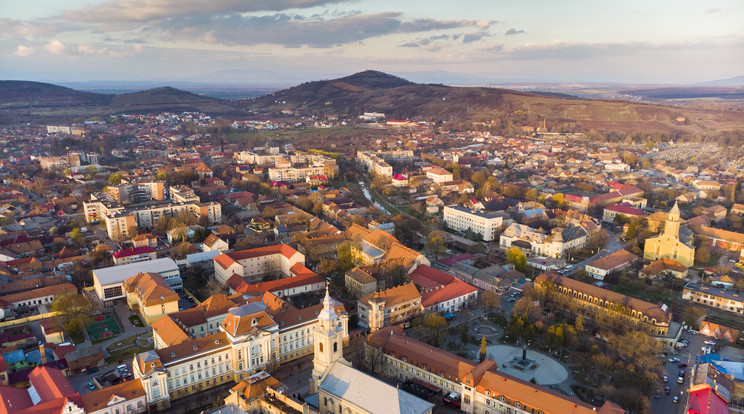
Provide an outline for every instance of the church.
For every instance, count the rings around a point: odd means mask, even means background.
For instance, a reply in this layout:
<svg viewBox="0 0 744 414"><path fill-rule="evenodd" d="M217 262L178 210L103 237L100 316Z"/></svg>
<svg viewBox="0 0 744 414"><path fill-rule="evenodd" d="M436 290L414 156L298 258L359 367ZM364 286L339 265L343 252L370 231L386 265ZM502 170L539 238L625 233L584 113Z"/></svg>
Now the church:
<svg viewBox="0 0 744 414"><path fill-rule="evenodd" d="M670 259L678 262L687 267L692 267L694 262L695 247L694 246L694 234L685 227L680 230L680 211L676 202L668 214L663 232L656 237L647 239L645 243L644 252L644 259L650 260L665 259Z"/></svg>
<svg viewBox="0 0 744 414"><path fill-rule="evenodd" d="M343 346L344 328L332 304L331 299L326 290L323 309L318 316L318 323L314 329L314 355L311 382L311 396L304 399L312 406L316 407L320 413L430 414L435 405L353 368L350 363L343 358Z"/></svg>

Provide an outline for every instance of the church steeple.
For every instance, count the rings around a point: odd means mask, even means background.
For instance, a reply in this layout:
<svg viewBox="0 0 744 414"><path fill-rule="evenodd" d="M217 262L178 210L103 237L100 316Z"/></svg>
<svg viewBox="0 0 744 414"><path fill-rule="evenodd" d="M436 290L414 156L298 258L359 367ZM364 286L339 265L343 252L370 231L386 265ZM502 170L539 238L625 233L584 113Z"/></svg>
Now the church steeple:
<svg viewBox="0 0 744 414"><path fill-rule="evenodd" d="M323 302L323 308L318 315L318 322L313 332L313 341L314 353L312 377L314 386L317 386L318 381L332 364L339 360L344 361L343 356L343 339L347 335L348 325L347 314L338 315L333 307L340 305L336 301L331 298L329 293L328 286L326 286L326 293Z"/></svg>
<svg viewBox="0 0 744 414"><path fill-rule="evenodd" d="M676 201L675 204L670 211L667 219L665 225L664 234L677 238L679 237L680 217L680 210Z"/></svg>

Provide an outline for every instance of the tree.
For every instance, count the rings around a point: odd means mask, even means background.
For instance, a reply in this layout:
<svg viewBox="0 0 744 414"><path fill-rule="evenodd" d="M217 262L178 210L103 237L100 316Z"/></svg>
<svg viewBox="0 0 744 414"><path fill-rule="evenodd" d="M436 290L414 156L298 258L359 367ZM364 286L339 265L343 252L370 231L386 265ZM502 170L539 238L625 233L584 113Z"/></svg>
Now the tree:
<svg viewBox="0 0 744 414"><path fill-rule="evenodd" d="M711 252L709 247L705 243L696 249L695 254L695 261L702 265L706 265L710 262L711 258Z"/></svg>
<svg viewBox="0 0 744 414"><path fill-rule="evenodd" d="M360 264L360 261L355 252L362 249L355 243L351 241L347 240L342 243L337 247L338 261L338 271L341 273L345 273L349 270Z"/></svg>
<svg viewBox="0 0 744 414"><path fill-rule="evenodd" d="M515 269L519 271L524 273L526 269L526 257L522 251L518 248L516 246L512 246L507 250L506 255L506 261L514 265Z"/></svg>
<svg viewBox="0 0 744 414"><path fill-rule="evenodd" d="M576 331L579 335L583 333L584 331L584 318L582 314L578 314L574 322L574 327Z"/></svg>
<svg viewBox="0 0 744 414"><path fill-rule="evenodd" d="M500 299L499 295L494 292L485 290L479 295L479 302L487 308L489 313L500 306Z"/></svg>
<svg viewBox="0 0 744 414"><path fill-rule="evenodd" d="M84 240L84 237L81 231L81 229L76 227L70 232L70 238L77 244L81 246Z"/></svg>
<svg viewBox="0 0 744 414"><path fill-rule="evenodd" d="M167 181L168 179L168 177L167 173L163 172L159 172L158 174L157 172L156 179L159 181Z"/></svg>
<svg viewBox="0 0 744 414"><path fill-rule="evenodd" d="M694 306L686 306L683 311L683 320L686 325L692 329L697 329L700 320L706 313L704 309Z"/></svg>
<svg viewBox="0 0 744 414"><path fill-rule="evenodd" d="M487 342L485 336L482 336L480 347L480 362L484 361L486 357L487 351Z"/></svg>
<svg viewBox="0 0 744 414"><path fill-rule="evenodd" d="M318 272L323 275L331 274L337 270L339 265L339 261L332 259L321 259L318 265Z"/></svg>
<svg viewBox="0 0 744 414"><path fill-rule="evenodd" d="M68 293L58 297L51 305L52 312L59 312L64 321L67 328L78 332L85 328L85 324L91 313L93 306L87 296L74 293Z"/></svg>
<svg viewBox="0 0 744 414"><path fill-rule="evenodd" d="M564 207L566 203L564 195L561 193L557 193L555 194L554 194L552 199L555 206L560 208Z"/></svg>
<svg viewBox="0 0 744 414"><path fill-rule="evenodd" d="M429 234L426 242L424 246L424 249L427 253L435 255L435 260L438 260L438 256L446 252L446 245L442 233L437 231L434 231Z"/></svg>
<svg viewBox="0 0 744 414"><path fill-rule="evenodd" d="M119 173L112 173L108 178L107 182L111 185L119 185L121 182L123 178L121 174Z"/></svg>
<svg viewBox="0 0 744 414"><path fill-rule="evenodd" d="M525 199L528 201L533 201L537 200L538 196L538 192L537 189L533 188L531 188L526 192Z"/></svg>
<svg viewBox="0 0 744 414"><path fill-rule="evenodd" d="M277 215L277 211L272 207L270 206L266 206L262 212L262 217L266 219L272 219Z"/></svg>

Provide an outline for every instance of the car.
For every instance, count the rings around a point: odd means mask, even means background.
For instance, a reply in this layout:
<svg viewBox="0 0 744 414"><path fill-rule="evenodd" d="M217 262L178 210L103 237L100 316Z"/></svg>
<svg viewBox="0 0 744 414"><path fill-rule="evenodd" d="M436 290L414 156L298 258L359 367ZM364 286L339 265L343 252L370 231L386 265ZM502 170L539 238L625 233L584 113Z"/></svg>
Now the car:
<svg viewBox="0 0 744 414"><path fill-rule="evenodd" d="M707 340L703 342L705 343L703 344L712 346L716 345L716 342L711 340Z"/></svg>
<svg viewBox="0 0 744 414"><path fill-rule="evenodd" d="M507 299L508 302L512 302L516 301L516 298L512 297L511 297Z"/></svg>
<svg viewBox="0 0 744 414"><path fill-rule="evenodd" d="M684 377L686 375L686 371L684 370L680 370L679 375L679 376Z"/></svg>
<svg viewBox="0 0 744 414"><path fill-rule="evenodd" d="M678 396L674 396L673 401L673 403L677 403L679 402L679 398Z"/></svg>
<svg viewBox="0 0 744 414"><path fill-rule="evenodd" d="M684 382L684 378L683 376L679 376L677 381L680 385L681 384Z"/></svg>
<svg viewBox="0 0 744 414"><path fill-rule="evenodd" d="M459 393L453 392L443 397L443 404L448 405L459 408L461 405L461 397Z"/></svg>
<svg viewBox="0 0 744 414"><path fill-rule="evenodd" d="M86 372L90 373L94 373L98 372L98 368L96 367L94 367L90 369Z"/></svg>
<svg viewBox="0 0 744 414"><path fill-rule="evenodd" d="M668 376L664 375L663 378L663 382L665 382L665 383L669 381L669 380Z"/></svg>
<svg viewBox="0 0 744 414"><path fill-rule="evenodd" d="M680 359L675 357L676 358L670 358L669 361L671 363L677 363L681 360Z"/></svg>
<svg viewBox="0 0 744 414"><path fill-rule="evenodd" d="M126 365L122 364L122 365L117 366L117 370L123 372L123 371L127 371L128 369Z"/></svg>
<svg viewBox="0 0 744 414"><path fill-rule="evenodd" d="M694 335L697 335L699 332L695 330L691 329L688 329L688 332Z"/></svg>
<svg viewBox="0 0 744 414"><path fill-rule="evenodd" d="M133 375L129 372L127 371L123 373L123 377L128 378L132 376Z"/></svg>
<svg viewBox="0 0 744 414"><path fill-rule="evenodd" d="M682 362L678 364L679 369L680 368L685 368L689 366L687 365L689 364Z"/></svg>
<svg viewBox="0 0 744 414"><path fill-rule="evenodd" d="M656 399L660 399L662 395L660 390L657 390L654 395L655 400Z"/></svg>
<svg viewBox="0 0 744 414"><path fill-rule="evenodd" d="M95 390L96 388L96 387L92 382L88 382L87 385L87 387L91 390Z"/></svg>
<svg viewBox="0 0 744 414"><path fill-rule="evenodd" d="M666 394L670 394L670 388L669 386L665 386L665 392Z"/></svg>

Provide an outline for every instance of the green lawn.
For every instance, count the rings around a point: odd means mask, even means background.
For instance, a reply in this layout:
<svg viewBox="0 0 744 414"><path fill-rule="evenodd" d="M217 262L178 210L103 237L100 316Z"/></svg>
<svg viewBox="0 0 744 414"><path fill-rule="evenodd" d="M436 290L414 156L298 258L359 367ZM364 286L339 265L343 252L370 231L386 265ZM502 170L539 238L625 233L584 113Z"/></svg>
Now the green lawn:
<svg viewBox="0 0 744 414"><path fill-rule="evenodd" d="M135 355L139 353L151 350L153 348L146 348L135 345L135 339L139 336L145 337L147 334L135 335L121 339L121 340L114 343L107 348L111 356L105 358L106 363L110 363L115 362L129 360Z"/></svg>
<svg viewBox="0 0 744 414"><path fill-rule="evenodd" d="M128 319L133 326L138 327L144 327L144 325L142 321L138 315L131 315Z"/></svg>
<svg viewBox="0 0 744 414"><path fill-rule="evenodd" d="M629 284L625 285L617 284L612 288L613 291L632 297L652 303L662 302L668 305L672 304L672 298L668 289L664 289L659 292L651 287L635 287Z"/></svg>

